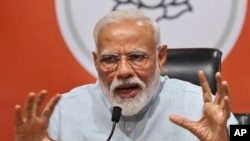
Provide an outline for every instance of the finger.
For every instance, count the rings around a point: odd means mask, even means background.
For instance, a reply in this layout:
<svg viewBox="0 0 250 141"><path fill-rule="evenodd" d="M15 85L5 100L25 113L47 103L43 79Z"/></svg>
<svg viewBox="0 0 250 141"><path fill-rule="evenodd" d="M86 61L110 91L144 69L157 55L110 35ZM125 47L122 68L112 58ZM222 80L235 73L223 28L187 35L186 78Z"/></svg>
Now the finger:
<svg viewBox="0 0 250 141"><path fill-rule="evenodd" d="M33 110L33 106L35 98L35 93L31 92L28 97L28 98L25 108L25 120L27 120L31 119L31 118L33 114L32 112L33 112L32 108Z"/></svg>
<svg viewBox="0 0 250 141"><path fill-rule="evenodd" d="M228 84L227 81L223 81L222 83L222 87L224 94L224 96L228 96L229 100L230 99L230 95L231 95L230 89Z"/></svg>
<svg viewBox="0 0 250 141"><path fill-rule="evenodd" d="M20 105L16 105L15 108L15 124L16 128L21 125L23 124L22 113L21 114L21 109Z"/></svg>
<svg viewBox="0 0 250 141"><path fill-rule="evenodd" d="M47 93L47 91L46 90L42 90L38 93L38 97L37 95L34 103L33 114L37 114L35 115L40 116L42 103L44 100Z"/></svg>
<svg viewBox="0 0 250 141"><path fill-rule="evenodd" d="M226 121L230 116L231 110L231 106L230 101L228 96L225 96L222 101L220 105L220 107L223 111L223 113L226 118Z"/></svg>
<svg viewBox="0 0 250 141"><path fill-rule="evenodd" d="M196 123L190 120L180 116L176 115L170 115L169 118L172 122L188 130L193 133L194 133L197 126L196 127Z"/></svg>
<svg viewBox="0 0 250 141"><path fill-rule="evenodd" d="M58 94L54 96L50 101L45 108L44 113L43 111L43 116L46 116L44 117L49 118L51 115L56 105L59 101L61 97L61 96L62 95Z"/></svg>
<svg viewBox="0 0 250 141"><path fill-rule="evenodd" d="M222 89L223 93L222 94L218 94L218 97L215 102L216 103L220 105L221 101L225 98L223 97L227 97L230 103L230 90L228 85L226 81L222 81Z"/></svg>
<svg viewBox="0 0 250 141"><path fill-rule="evenodd" d="M203 71L199 71L198 74L199 79L201 87L202 87L203 95L204 102L211 102L212 100L211 94L211 90L209 86L209 84L207 80Z"/></svg>
<svg viewBox="0 0 250 141"><path fill-rule="evenodd" d="M214 102L217 104L219 104L223 98L224 96L223 88L222 84L223 80L222 76L220 72L217 72L215 76L216 80L217 91L216 94Z"/></svg>

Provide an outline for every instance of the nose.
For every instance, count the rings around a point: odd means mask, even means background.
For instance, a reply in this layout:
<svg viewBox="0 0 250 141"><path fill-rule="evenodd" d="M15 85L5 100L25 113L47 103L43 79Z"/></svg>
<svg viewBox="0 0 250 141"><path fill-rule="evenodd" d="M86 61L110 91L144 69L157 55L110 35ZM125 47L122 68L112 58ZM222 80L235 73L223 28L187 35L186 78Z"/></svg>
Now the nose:
<svg viewBox="0 0 250 141"><path fill-rule="evenodd" d="M125 78L132 77L134 72L134 71L131 65L126 58L127 57L122 57L120 60L120 61L117 67L117 77L120 78Z"/></svg>

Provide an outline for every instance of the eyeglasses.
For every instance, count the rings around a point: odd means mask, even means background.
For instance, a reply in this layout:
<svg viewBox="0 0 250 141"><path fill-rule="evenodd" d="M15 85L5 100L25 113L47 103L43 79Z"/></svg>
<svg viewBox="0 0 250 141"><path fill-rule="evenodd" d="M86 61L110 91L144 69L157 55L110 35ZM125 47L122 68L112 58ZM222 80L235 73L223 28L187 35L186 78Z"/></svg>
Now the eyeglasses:
<svg viewBox="0 0 250 141"><path fill-rule="evenodd" d="M102 55L99 57L101 65L105 68L108 69L115 69L118 65L120 62L120 60L126 59L129 63L134 69L143 69L145 66L148 60L149 56L144 53L140 52L135 52L137 53L130 53L125 56L121 56L117 54L106 54Z"/></svg>

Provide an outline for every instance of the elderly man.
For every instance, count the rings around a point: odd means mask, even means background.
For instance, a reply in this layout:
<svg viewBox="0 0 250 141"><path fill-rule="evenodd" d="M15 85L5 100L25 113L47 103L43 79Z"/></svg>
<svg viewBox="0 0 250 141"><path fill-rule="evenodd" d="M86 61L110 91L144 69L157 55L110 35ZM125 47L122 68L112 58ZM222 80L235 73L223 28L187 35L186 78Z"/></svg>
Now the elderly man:
<svg viewBox="0 0 250 141"><path fill-rule="evenodd" d="M167 45L160 45L160 33L158 25L139 11L134 9L126 9L112 12L107 15L100 20L95 27L94 32L94 37L96 45L96 51L92 53L96 69L98 73L98 81L94 84L90 84L78 87L65 94L54 96L41 114L41 104L47 91L43 90L37 94L30 93L25 109L25 113L22 117L20 106L16 105L16 126L15 141L22 141L58 140L65 141L97 141L106 140L109 136L112 125L110 119L113 106L118 106L122 108L122 115L114 134L111 140L118 141L181 141L185 140L192 141L200 140L205 141L229 141L227 126L230 124L237 124L236 119L231 115L230 111L229 88L227 82L223 80L220 73L216 73L217 87L218 90L215 97L212 97L208 83L202 71L198 72L198 76L200 80L201 87L184 81L160 76L166 60L167 54Z"/></svg>

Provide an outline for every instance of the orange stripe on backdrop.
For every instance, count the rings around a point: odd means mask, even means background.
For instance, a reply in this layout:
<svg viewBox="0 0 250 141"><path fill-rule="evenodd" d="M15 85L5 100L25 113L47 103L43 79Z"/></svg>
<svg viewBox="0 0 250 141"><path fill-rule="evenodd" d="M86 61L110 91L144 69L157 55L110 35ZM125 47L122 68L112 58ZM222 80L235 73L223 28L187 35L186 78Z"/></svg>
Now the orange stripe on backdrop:
<svg viewBox="0 0 250 141"><path fill-rule="evenodd" d="M247 14L245 20L243 28L239 38L237 42L231 52L228 56L223 63L222 67L222 71L225 78L228 82L230 86L232 94L232 110L235 112L250 112L250 37L250 7L250 3L248 2Z"/></svg>
<svg viewBox="0 0 250 141"><path fill-rule="evenodd" d="M10 141L13 140L14 124L14 104L23 104L26 98L28 92L33 91L37 92L42 89L46 89L50 92L48 97L49 97L58 92L64 92L69 90L73 87L86 83L95 82L95 78L91 76L77 63L68 50L62 38L57 24L53 0L44 0L40 1L28 0L23 1L17 0L0 0L0 68L0 109L1 113L0 120L0 140Z"/></svg>

